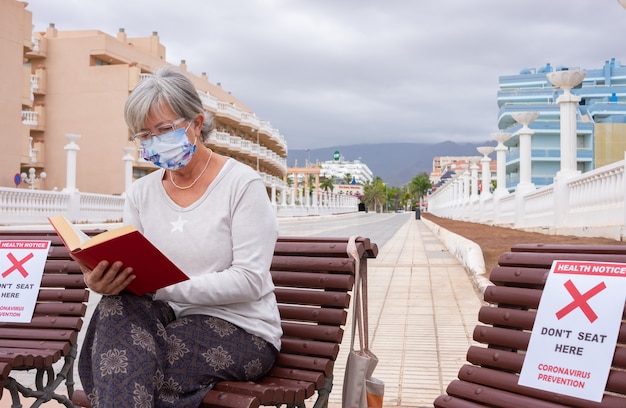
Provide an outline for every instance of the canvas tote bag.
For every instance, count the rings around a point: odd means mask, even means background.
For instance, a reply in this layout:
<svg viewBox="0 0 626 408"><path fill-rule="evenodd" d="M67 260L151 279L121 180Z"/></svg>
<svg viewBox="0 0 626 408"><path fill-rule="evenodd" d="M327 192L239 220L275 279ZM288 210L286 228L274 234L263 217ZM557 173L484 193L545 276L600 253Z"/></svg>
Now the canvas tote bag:
<svg viewBox="0 0 626 408"><path fill-rule="evenodd" d="M369 348L369 340L367 309L367 276L365 270L361 271L360 264L360 257L357 251L355 241L356 237L352 236L349 241L347 249L348 255L355 259L355 287L353 293L353 312L352 331L350 349L345 369L342 396L342 408L383 408L384 382L371 376L379 360ZM358 330L360 348L355 350L355 337Z"/></svg>

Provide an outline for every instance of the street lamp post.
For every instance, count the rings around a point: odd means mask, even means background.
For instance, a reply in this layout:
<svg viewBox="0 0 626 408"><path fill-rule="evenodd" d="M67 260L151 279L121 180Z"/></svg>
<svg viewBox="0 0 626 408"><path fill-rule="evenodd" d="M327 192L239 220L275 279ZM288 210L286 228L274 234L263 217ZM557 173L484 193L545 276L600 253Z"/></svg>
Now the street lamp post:
<svg viewBox="0 0 626 408"><path fill-rule="evenodd" d="M39 177L36 176L36 172L35 168L31 167L30 169L29 167L28 175L26 172L22 172L21 175L22 180L28 184L30 189L36 189L35 184L39 182L39 181L43 181L47 176L47 175L44 171L40 172Z"/></svg>

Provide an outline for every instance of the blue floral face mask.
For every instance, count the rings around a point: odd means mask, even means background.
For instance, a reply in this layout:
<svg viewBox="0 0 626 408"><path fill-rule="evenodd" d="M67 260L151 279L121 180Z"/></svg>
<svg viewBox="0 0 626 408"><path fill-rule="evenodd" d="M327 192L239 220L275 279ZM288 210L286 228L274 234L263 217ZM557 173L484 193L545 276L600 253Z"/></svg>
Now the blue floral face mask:
<svg viewBox="0 0 626 408"><path fill-rule="evenodd" d="M191 144L188 139L186 132L192 122L185 128L179 128L173 131L158 136L154 136L150 139L146 141L142 141L141 144L143 151L143 158L166 170L178 170L186 166L190 161L196 149L196 144Z"/></svg>

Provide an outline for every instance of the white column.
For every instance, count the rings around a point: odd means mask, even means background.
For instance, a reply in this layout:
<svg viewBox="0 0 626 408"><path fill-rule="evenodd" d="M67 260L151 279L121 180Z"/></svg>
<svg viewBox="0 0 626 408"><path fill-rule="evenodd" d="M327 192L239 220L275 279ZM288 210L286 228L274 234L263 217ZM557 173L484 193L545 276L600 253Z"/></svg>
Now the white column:
<svg viewBox="0 0 626 408"><path fill-rule="evenodd" d="M532 136L535 132L527 126L538 117L538 112L519 112L512 115L515 120L522 125L522 128L517 132L519 137L520 163L520 180L516 188L516 193L524 194L527 192L535 190L535 186L532 180Z"/></svg>
<svg viewBox="0 0 626 408"><path fill-rule="evenodd" d="M466 166L465 169L462 174L463 174L463 200L464 202L468 202L470 197L470 173Z"/></svg>
<svg viewBox="0 0 626 408"><path fill-rule="evenodd" d="M291 189L292 194L291 195L291 205L294 206L295 206L296 200L297 190L295 186L291 187Z"/></svg>
<svg viewBox="0 0 626 408"><path fill-rule="evenodd" d="M479 168L476 161L472 161L470 166L471 174L471 200L474 201L478 199L479 198L478 191L478 170Z"/></svg>
<svg viewBox="0 0 626 408"><path fill-rule="evenodd" d="M580 97L571 93L571 89L581 83L586 75L586 71L575 69L573 70L564 70L551 72L546 75L548 80L555 86L563 89L563 94L557 98L557 102L560 106L560 141L561 167L556 177L561 179L565 179L581 174L577 169L577 133L576 118L577 106L581 99Z"/></svg>
<svg viewBox="0 0 626 408"><path fill-rule="evenodd" d="M482 166L482 176L481 181L482 185L481 198L483 201L491 197L490 187L491 181L491 174L490 165L491 159L487 156L494 151L494 146L483 146L476 149L484 156L480 159Z"/></svg>
<svg viewBox="0 0 626 408"><path fill-rule="evenodd" d="M79 147L75 142L82 136L78 134L66 134L65 137L70 141L64 148L67 152L66 182L66 186L62 191L70 192L74 192L78 191L76 187L76 173L77 169L76 164L77 151L81 149Z"/></svg>
<svg viewBox="0 0 626 408"><path fill-rule="evenodd" d="M134 160L133 154L136 150L132 147L124 147L123 150L125 154L122 159L124 162L124 187L125 185L123 196L128 191L132 183L133 170L133 166Z"/></svg>
<svg viewBox="0 0 626 408"><path fill-rule="evenodd" d="M495 148L497 165L497 172L496 176L497 184L494 194L494 198L498 199L508 194L508 190L506 186L506 153L509 148L503 144L513 136L509 133L501 132L491 133L492 138L499 142Z"/></svg>

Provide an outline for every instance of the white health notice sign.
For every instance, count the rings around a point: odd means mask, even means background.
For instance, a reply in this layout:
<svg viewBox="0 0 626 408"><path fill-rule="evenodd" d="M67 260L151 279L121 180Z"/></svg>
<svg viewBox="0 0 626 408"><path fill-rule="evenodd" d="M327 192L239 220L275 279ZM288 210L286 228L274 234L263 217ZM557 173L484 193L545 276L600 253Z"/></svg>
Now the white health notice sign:
<svg viewBox="0 0 626 408"><path fill-rule="evenodd" d="M616 263L569 261L555 260L548 276L539 305L528 348L518 382L521 385L598 402L602 399L615 349L626 297L626 264Z"/></svg>
<svg viewBox="0 0 626 408"><path fill-rule="evenodd" d="M0 322L31 322L42 278L46 260L50 245L50 241L21 240L0 240Z"/></svg>

